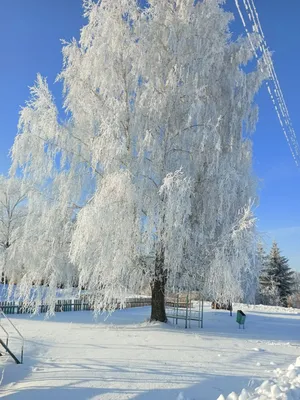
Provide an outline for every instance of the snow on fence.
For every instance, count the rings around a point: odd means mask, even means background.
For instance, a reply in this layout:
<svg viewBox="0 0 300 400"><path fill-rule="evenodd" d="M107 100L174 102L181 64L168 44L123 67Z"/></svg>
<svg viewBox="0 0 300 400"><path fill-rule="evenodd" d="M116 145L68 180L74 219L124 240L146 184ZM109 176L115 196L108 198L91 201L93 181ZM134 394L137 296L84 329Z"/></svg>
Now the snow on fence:
<svg viewBox="0 0 300 400"><path fill-rule="evenodd" d="M84 299L72 299L70 300L57 300L55 307L55 312L85 311L90 311L94 308ZM2 301L0 304L0 309L2 309L5 314L25 314L33 312L29 307L24 306L22 302L8 301ZM131 308L142 307L151 305L151 298L146 297L144 298L128 298L125 304L125 308ZM47 313L49 306L42 303L39 307L39 313ZM120 310L121 306L120 303L118 303L116 308Z"/></svg>

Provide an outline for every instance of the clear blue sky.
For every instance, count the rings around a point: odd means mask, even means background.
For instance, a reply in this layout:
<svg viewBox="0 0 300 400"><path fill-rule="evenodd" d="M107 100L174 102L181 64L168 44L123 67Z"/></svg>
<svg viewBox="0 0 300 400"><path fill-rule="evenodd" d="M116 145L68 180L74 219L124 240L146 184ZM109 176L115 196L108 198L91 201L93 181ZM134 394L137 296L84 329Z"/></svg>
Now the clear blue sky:
<svg viewBox="0 0 300 400"><path fill-rule="evenodd" d="M74 36L78 38L80 29L85 22L82 16L81 0L13 0L15 1L0 1L0 38L1 44L0 85L0 173L6 173L9 167L9 159L7 155L15 137L19 110L29 95L28 86L32 85L38 71L47 78L57 100L60 104L61 85L53 83L62 66L61 46L60 39L70 40ZM300 173L294 163L266 90L263 87L257 99L260 109L260 118L254 138L254 166L257 176L261 179L260 188L260 206L257 210L259 221L258 225L261 232L265 232L266 241L277 240L284 254L288 257L293 268L300 270ZM300 26L299 22L300 1L292 1L284 3L280 0L265 1L255 0L256 4L269 46L274 52L274 63L291 117L299 140L300 136L299 94L300 90L299 65L300 57ZM242 27L235 9L234 0L227 0L226 8L234 12L237 21L231 26L235 33L242 33Z"/></svg>

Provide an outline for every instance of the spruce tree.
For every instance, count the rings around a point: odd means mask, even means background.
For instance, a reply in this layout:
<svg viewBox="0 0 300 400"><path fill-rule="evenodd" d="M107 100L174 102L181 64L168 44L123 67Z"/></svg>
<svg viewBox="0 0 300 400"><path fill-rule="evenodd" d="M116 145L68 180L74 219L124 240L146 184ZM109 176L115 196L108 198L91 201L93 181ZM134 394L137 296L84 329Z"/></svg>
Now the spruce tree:
<svg viewBox="0 0 300 400"><path fill-rule="evenodd" d="M279 305L280 302L278 284L272 268L270 268L269 257L266 253L264 248L261 242L258 246L257 256L259 264L260 262L261 271L259 279L259 286L258 301L266 305Z"/></svg>
<svg viewBox="0 0 300 400"><path fill-rule="evenodd" d="M268 259L267 263L267 267L265 271L267 273L264 277L264 285L271 289L272 285L277 287L280 303L282 306L287 307L287 301L288 297L292 294L293 290L294 278L294 273L291 269L288 264L288 259L281 255L279 248L276 242L273 243Z"/></svg>
<svg viewBox="0 0 300 400"><path fill-rule="evenodd" d="M260 241L258 244L256 258L258 263L259 263L261 272L259 280L260 280L260 285L264 286L265 282L266 284L268 280L268 272L267 268L268 264L267 261L268 257L265 251L263 244Z"/></svg>
<svg viewBox="0 0 300 400"><path fill-rule="evenodd" d="M274 304L275 301L274 297L277 298L277 287L274 283L272 274L270 273L268 261L268 256L266 252L262 243L259 242L257 252L257 260L260 265L259 288L258 295L257 297L259 302L263 304Z"/></svg>

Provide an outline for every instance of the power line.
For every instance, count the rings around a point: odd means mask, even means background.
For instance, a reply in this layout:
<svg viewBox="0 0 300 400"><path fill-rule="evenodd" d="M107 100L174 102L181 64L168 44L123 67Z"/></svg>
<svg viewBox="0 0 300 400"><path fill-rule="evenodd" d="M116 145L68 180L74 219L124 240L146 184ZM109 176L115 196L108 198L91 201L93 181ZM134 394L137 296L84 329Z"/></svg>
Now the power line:
<svg viewBox="0 0 300 400"><path fill-rule="evenodd" d="M278 118L285 137L289 146L292 155L295 162L298 167L300 166L300 149L296 134L292 124L290 116L280 85L268 48L266 40L260 21L258 13L253 0L243 0L243 6L248 18L248 23L247 23L238 0L235 0L235 4L245 30L250 42L252 49L257 60L258 60L262 57L268 70L271 80L266 82L267 89L269 94ZM254 42L254 36L252 33L258 38L258 47ZM249 23L251 26L251 33L248 27Z"/></svg>

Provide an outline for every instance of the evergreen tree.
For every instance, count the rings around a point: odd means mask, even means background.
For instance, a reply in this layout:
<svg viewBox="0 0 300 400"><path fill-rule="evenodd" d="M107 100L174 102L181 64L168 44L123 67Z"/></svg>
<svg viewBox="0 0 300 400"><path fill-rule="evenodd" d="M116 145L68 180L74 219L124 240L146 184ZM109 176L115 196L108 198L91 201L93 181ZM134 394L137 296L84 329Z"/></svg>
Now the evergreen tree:
<svg viewBox="0 0 300 400"><path fill-rule="evenodd" d="M280 305L287 307L287 301L288 297L292 294L293 290L294 278L294 273L291 269L288 264L288 259L281 255L279 248L276 242L274 242L271 249L270 253L266 261L265 266L262 271L260 282L261 286L261 291L264 298L268 297L268 303L275 304L277 303L276 299L278 295Z"/></svg>
<svg viewBox="0 0 300 400"><path fill-rule="evenodd" d="M262 242L259 242L258 244L256 258L257 259L257 263L259 263L260 267L261 274L260 277L260 284L262 284L263 285L267 277L267 256Z"/></svg>
<svg viewBox="0 0 300 400"><path fill-rule="evenodd" d="M258 248L257 255L258 261L260 264L260 272L261 270L259 281L258 302L268 305L279 305L280 302L279 297L278 285L277 284L273 272L269 267L269 255L267 255L262 243L259 243Z"/></svg>

